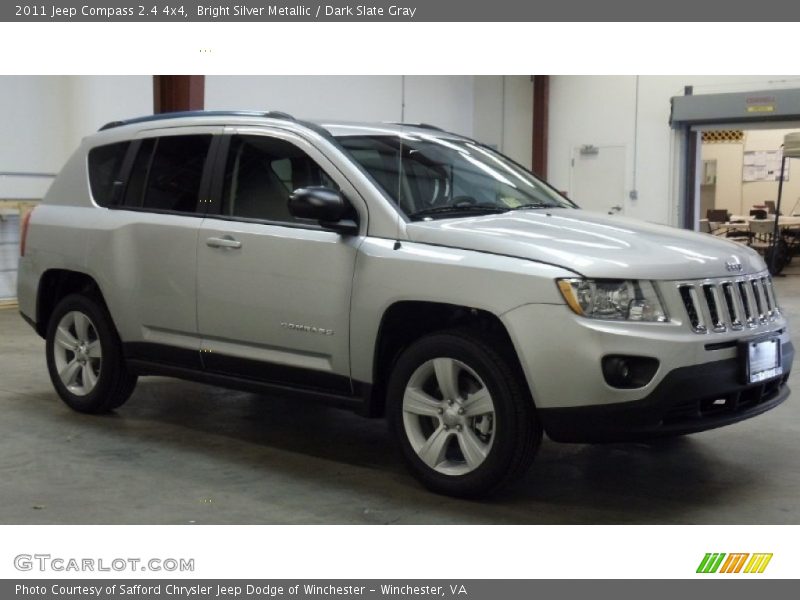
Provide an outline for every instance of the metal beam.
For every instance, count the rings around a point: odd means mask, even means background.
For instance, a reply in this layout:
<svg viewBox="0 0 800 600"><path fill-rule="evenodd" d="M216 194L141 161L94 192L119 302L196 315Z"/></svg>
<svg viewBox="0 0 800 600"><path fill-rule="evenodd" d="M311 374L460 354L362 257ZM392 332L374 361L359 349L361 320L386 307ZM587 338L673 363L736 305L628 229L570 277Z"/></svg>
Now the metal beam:
<svg viewBox="0 0 800 600"><path fill-rule="evenodd" d="M204 110L204 90L205 86L204 75L156 75L153 79L154 107L154 114L193 110Z"/></svg>
<svg viewBox="0 0 800 600"><path fill-rule="evenodd" d="M686 125L759 122L772 121L800 120L800 89L778 89L763 91L675 96L671 100L671 109L670 125L677 130Z"/></svg>
<svg viewBox="0 0 800 600"><path fill-rule="evenodd" d="M532 169L535 174L543 178L547 177L548 157L547 153L549 110L549 75L544 75L532 75L533 85L533 110L532 153Z"/></svg>

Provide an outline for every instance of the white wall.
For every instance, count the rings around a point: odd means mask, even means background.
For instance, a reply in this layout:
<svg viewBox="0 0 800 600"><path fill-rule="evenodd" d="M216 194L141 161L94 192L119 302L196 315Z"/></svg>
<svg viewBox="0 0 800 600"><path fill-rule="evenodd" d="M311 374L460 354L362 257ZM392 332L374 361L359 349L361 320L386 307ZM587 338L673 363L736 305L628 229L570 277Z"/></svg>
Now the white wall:
<svg viewBox="0 0 800 600"><path fill-rule="evenodd" d="M532 166L533 91L531 79L527 76L474 76L475 86L473 125L473 136L483 142L494 146L520 163L528 167Z"/></svg>
<svg viewBox="0 0 800 600"><path fill-rule="evenodd" d="M81 138L95 131L106 122L116 119L152 113L152 78L148 76L85 76L75 77L53 76L1 76L0 81L0 148L0 172L39 173L57 173L72 151L77 147ZM51 182L52 178L38 177L0 176L0 198L41 198Z"/></svg>
<svg viewBox="0 0 800 600"><path fill-rule="evenodd" d="M404 122L419 122L428 123L456 133L469 136L473 136L474 94L474 78L470 76L406 76L405 81L405 107Z"/></svg>
<svg viewBox="0 0 800 600"><path fill-rule="evenodd" d="M504 76L482 76L474 78L474 103L472 127L472 135L483 142L499 149L504 141L504 112L503 94Z"/></svg>
<svg viewBox="0 0 800 600"><path fill-rule="evenodd" d="M401 97L402 81L400 77L382 76L367 77L354 76L207 76L205 87L205 107L209 110L273 110L287 112L299 118L334 118L348 120L395 121L400 120L401 108L399 101Z"/></svg>
<svg viewBox="0 0 800 600"><path fill-rule="evenodd" d="M66 114L64 110L65 96L65 78L58 77L4 76L0 80L0 168L0 173L18 172L31 173L56 173L66 157L67 135ZM35 177L0 176L0 198L22 198L41 197L51 182L51 178Z"/></svg>
<svg viewBox="0 0 800 600"><path fill-rule="evenodd" d="M302 118L366 121L387 121L426 122L492 144L524 164L531 165L532 85L529 77L414 76L206 76L205 107L210 110L281 110Z"/></svg>
<svg viewBox="0 0 800 600"><path fill-rule="evenodd" d="M602 146L621 146L625 148L626 164L625 174L628 190L632 184L633 162L633 141L636 79L629 77L584 76L580 77L551 77L550 89L548 144L548 181L559 190L567 191L568 195L579 204L582 199L573 197L573 186L571 182L571 163L574 149L584 145ZM633 210L636 206L626 206L626 215L639 216ZM624 205L622 197L619 202Z"/></svg>
<svg viewBox="0 0 800 600"><path fill-rule="evenodd" d="M153 91L152 76L78 76L66 77L69 118L69 136L70 150L85 136L97 131L103 125L112 121L153 114Z"/></svg>
<svg viewBox="0 0 800 600"><path fill-rule="evenodd" d="M714 195L714 208L727 210L730 214L735 215L748 214L742 210L742 178L743 144L739 143L702 143L701 160L716 160L716 183L713 187ZM705 213L701 210L700 218L705 218Z"/></svg>
<svg viewBox="0 0 800 600"><path fill-rule="evenodd" d="M765 150L774 151L780 148L787 133L799 131L795 129L777 129L773 130L752 130L746 132L745 137L744 151L756 151ZM779 182L745 182L741 184L742 190L742 206L743 214L748 214L753 205L757 204L762 205L765 200L777 200ZM782 194L782 214L788 214L800 199L800 160L787 161L789 165L789 180L784 183ZM800 204L797 204L795 211L800 210Z"/></svg>
<svg viewBox="0 0 800 600"><path fill-rule="evenodd" d="M206 78L206 109L266 109L283 110L299 116L367 121L399 121L431 123L494 145L525 165L531 165L532 85L528 76L499 77L441 76L210 76ZM94 132L106 122L152 113L152 76L2 76L0 80L0 151L0 172L56 173L83 137ZM51 182L50 178L28 177L0 177L0 198L37 198L42 196Z"/></svg>
<svg viewBox="0 0 800 600"><path fill-rule="evenodd" d="M533 92L533 85L529 76L506 76L502 78L505 89L504 99L503 140L500 146L503 152L525 166L530 168L532 164L533 126L533 113L534 109ZM476 113L476 120L482 117Z"/></svg>
<svg viewBox="0 0 800 600"><path fill-rule="evenodd" d="M675 225L678 221L678 172L680 168L680 151L677 133L669 128L670 97L683 94L684 86L693 85L695 94L752 91L800 86L800 79L796 76L639 76L552 76L551 83L549 135L548 178L558 189L569 190L571 150L584 144L603 145L623 144L626 148L628 190L637 189L638 200L625 199L625 211L628 216Z"/></svg>

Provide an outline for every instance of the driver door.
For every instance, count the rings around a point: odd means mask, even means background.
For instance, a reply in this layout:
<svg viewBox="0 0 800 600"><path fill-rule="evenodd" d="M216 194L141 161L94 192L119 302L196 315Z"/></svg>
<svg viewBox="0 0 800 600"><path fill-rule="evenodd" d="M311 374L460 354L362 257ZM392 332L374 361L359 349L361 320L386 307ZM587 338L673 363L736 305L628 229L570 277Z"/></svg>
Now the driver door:
<svg viewBox="0 0 800 600"><path fill-rule="evenodd" d="M204 369L217 373L278 384L306 387L347 394L351 392L349 346L351 285L361 236L346 236L321 228L317 223L292 217L286 204L293 189L318 184L342 189L351 200L356 194L326 157L307 141L291 133L258 129L234 129L225 137L215 176L214 208L207 213L198 238L198 288L197 311ZM358 214L364 231L365 215Z"/></svg>

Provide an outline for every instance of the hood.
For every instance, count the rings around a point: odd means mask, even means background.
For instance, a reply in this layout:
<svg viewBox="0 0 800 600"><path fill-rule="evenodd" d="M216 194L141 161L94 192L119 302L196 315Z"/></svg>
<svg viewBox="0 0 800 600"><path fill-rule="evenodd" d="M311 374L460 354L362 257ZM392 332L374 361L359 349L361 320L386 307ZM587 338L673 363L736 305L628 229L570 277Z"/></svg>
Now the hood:
<svg viewBox="0 0 800 600"><path fill-rule="evenodd" d="M759 272L766 268L762 259L755 251L741 244L713 236L615 216L608 216L577 209L535 209L464 218L414 222L407 225L408 236L412 241L518 257L560 266L591 278L658 279L663 280L711 278ZM728 263L738 263L743 266L739 272Z"/></svg>

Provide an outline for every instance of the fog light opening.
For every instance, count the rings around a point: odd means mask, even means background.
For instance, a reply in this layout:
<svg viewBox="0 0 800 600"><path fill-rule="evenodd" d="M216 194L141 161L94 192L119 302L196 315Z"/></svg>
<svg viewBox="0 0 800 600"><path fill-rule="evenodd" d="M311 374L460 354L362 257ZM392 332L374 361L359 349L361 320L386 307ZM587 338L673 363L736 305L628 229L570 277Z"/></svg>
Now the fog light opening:
<svg viewBox="0 0 800 600"><path fill-rule="evenodd" d="M659 361L654 358L618 355L613 355L602 358L602 371L606 383L612 387L622 389L632 389L644 387L651 382L659 366Z"/></svg>

